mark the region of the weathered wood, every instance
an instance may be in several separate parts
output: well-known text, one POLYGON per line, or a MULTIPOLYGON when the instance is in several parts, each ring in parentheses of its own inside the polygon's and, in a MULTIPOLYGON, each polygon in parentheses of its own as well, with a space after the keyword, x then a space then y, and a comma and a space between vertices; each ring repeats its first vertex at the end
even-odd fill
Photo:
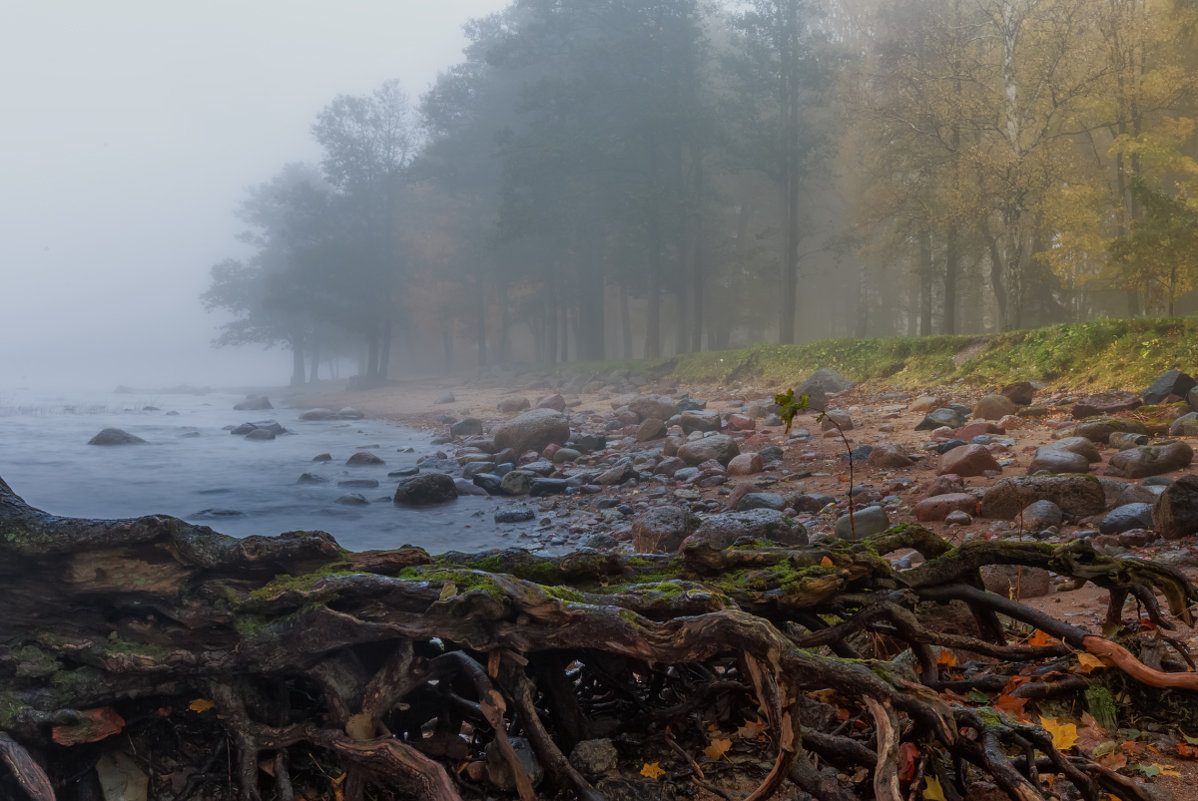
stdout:
MULTIPOLYGON (((298 797, 296 757, 318 751, 337 765, 346 799, 362 798, 368 785, 396 797, 461 800, 476 795, 457 769, 482 760, 482 746, 493 742, 525 801, 563 790, 597 801, 602 795, 564 756, 594 727, 644 738, 668 721, 698 718, 721 704, 754 699, 768 723, 770 769, 757 777, 753 799, 769 798, 788 778, 824 798, 902 795, 895 762, 899 743, 917 740, 921 752, 966 758, 1017 798, 1040 798, 1036 759, 1017 771, 1002 750, 1031 740, 940 699, 933 645, 971 650, 1016 663, 1060 656, 1070 647, 1112 656, 1131 677, 1159 686, 1190 686, 1183 675, 1152 671, 1115 644, 972 585, 987 563, 1039 566, 1140 598, 1159 590, 1173 615, 1186 622, 1198 591, 1177 571, 1136 560, 1110 559, 1079 543, 1061 547, 988 541, 954 549, 927 529, 906 525, 860 543, 826 542, 802 548, 689 549, 675 556, 581 552, 551 559, 517 551, 430 556, 416 549, 349 554, 324 532, 299 532, 238 540, 162 515, 110 522, 59 518, 29 507, 0 480, 0 579, 8 600, 0 624, 0 731, 0 751, 10 776, 35 801, 53 799, 49 778, 30 754, 49 743, 51 727, 76 725, 83 711, 120 705, 157 704, 168 721, 197 696, 214 701, 221 717, 212 719, 232 744, 233 798, 298 797), (914 613, 918 601, 962 599, 993 625, 990 639, 942 630, 914 613), (810 694, 834 691, 861 716, 863 730, 802 727, 810 694), (892 661, 841 658, 822 647, 856 654, 845 639, 876 634, 915 653, 924 670, 918 677, 892 661), (1066 644, 1039 648, 1006 644, 999 616, 1033 623, 1066 644), (549 787, 535 788, 510 743, 517 733, 527 737, 549 772, 549 787), (872 777, 860 787, 829 785, 802 747, 831 759, 847 776, 862 768, 872 777), (884 556, 898 548, 916 548, 930 560, 919 568, 897 571, 884 556), (963 722, 978 730, 974 740, 961 740, 963 722)), ((1096 782, 1118 798, 1140 799, 1139 791, 1082 759, 1066 759, 1038 738, 1049 769, 1093 792, 1096 782)), ((694 766, 704 741, 671 739, 694 766)))

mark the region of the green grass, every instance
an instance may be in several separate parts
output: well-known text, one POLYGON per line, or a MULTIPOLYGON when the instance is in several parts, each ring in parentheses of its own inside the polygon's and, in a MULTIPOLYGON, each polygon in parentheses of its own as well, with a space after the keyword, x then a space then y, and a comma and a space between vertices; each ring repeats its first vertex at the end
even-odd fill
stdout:
POLYGON ((1163 371, 1172 368, 1198 374, 1198 317, 1107 319, 981 336, 968 335, 863 339, 830 339, 797 345, 757 345, 737 350, 681 354, 667 359, 638 362, 617 361, 562 365, 562 372, 584 372, 601 376, 618 369, 635 371, 653 379, 672 378, 685 384, 752 385, 775 389, 790 388, 820 367, 833 369, 854 381, 898 388, 932 387, 959 383, 977 387, 996 386, 1022 380, 1041 381, 1059 387, 1096 390, 1119 389, 1141 390, 1163 371))

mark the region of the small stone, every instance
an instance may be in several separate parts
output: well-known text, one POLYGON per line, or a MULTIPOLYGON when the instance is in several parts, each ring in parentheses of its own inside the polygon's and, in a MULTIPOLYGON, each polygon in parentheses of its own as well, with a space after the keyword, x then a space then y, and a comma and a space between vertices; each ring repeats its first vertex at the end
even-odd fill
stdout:
POLYGON ((889 519, 884 509, 880 506, 869 506, 850 515, 844 515, 835 522, 835 534, 838 538, 859 540, 885 531, 890 525, 889 519))

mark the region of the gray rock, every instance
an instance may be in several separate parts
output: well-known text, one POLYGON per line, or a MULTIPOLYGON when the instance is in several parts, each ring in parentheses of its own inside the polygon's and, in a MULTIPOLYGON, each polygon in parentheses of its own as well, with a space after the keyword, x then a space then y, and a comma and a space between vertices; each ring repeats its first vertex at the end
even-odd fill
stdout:
POLYGON ((785 497, 779 493, 767 492, 750 492, 743 496, 736 504, 736 511, 747 511, 753 509, 763 508, 781 511, 786 508, 785 497))
POLYGON ((401 481, 396 489, 393 500, 397 504, 412 506, 434 505, 456 499, 458 494, 453 477, 443 473, 430 472, 419 474, 401 481))
POLYGON ((478 473, 471 478, 474 485, 484 490, 487 494, 494 495, 502 494, 502 476, 492 473, 478 473))
POLYGON ((854 429, 854 423, 849 413, 845 411, 836 409, 829 409, 825 413, 823 418, 820 423, 822 431, 827 431, 838 428, 841 431, 848 431, 854 429))
POLYGON ((1098 523, 1099 531, 1105 534, 1116 534, 1135 528, 1153 528, 1153 505, 1148 503, 1131 503, 1117 507, 1106 514, 1098 523))
POLYGON ((1093 441, 1084 437, 1076 436, 1062 438, 1053 443, 1051 447, 1057 448, 1084 456, 1088 463, 1100 462, 1102 458, 1097 447, 1093 441))
POLYGON ((1145 426, 1137 421, 1120 418, 1108 417, 1092 417, 1083 420, 1079 423, 1057 430, 1053 436, 1058 439, 1075 436, 1081 436, 1096 442, 1107 443, 1112 433, 1118 432, 1138 434, 1148 434, 1145 426))
POLYGON ((347 460, 345 465, 356 466, 366 466, 381 465, 385 463, 379 456, 367 450, 362 450, 354 453, 347 460))
POLYGON ((1167 402, 1171 396, 1177 400, 1184 399, 1190 390, 1194 388, 1197 383, 1194 378, 1177 369, 1169 369, 1157 378, 1143 393, 1143 402, 1150 405, 1159 404, 1167 402))
POLYGON ((1135 447, 1149 444, 1151 438, 1146 434, 1131 433, 1119 432, 1111 432, 1107 441, 1109 445, 1119 450, 1126 450, 1135 447))
POLYGON ((745 512, 726 512, 708 517, 695 532, 683 541, 681 548, 707 546, 718 550, 726 548, 743 538, 750 540, 764 540, 787 546, 806 545, 808 541, 806 529, 799 523, 773 509, 756 509, 745 512))
MULTIPOLYGON (((516 469, 508 472, 501 479, 499 489, 503 494, 513 496, 527 495, 531 489, 533 479, 538 477, 536 473, 521 469, 516 469)), ((475 482, 477 485, 479 476, 475 476, 475 482)))
POLYGON ((688 411, 681 414, 680 423, 684 432, 689 434, 694 431, 707 432, 719 431, 720 425, 720 419, 718 414, 714 412, 698 411, 688 411))
POLYGON ((1165 488, 1155 503, 1153 511, 1153 524, 1158 534, 1166 539, 1175 540, 1198 533, 1198 476, 1184 475, 1165 488))
POLYGON ((628 408, 635 413, 642 419, 653 417, 663 420, 668 420, 678 413, 678 404, 668 396, 660 395, 645 395, 633 398, 626 404, 628 408))
POLYGON ((438 405, 442 405, 454 403, 456 402, 456 398, 452 392, 446 392, 436 398, 433 402, 438 405))
POLYGON ((947 406, 931 410, 914 429, 918 431, 925 430, 933 430, 942 426, 954 429, 962 427, 968 418, 966 413, 952 406, 947 406))
POLYGON ((343 505, 368 505, 369 501, 360 493, 348 493, 337 498, 336 503, 343 505))
POLYGON ((1016 404, 1025 406, 1030 405, 1033 399, 1035 391, 1035 387, 1032 383, 1025 381, 1009 384, 1001 389, 1000 393, 1010 399, 1016 404))
POLYGON ((882 442, 874 446, 870 452, 867 461, 870 466, 879 469, 894 469, 912 465, 914 462, 898 444, 887 442, 882 442))
POLYGON ((536 511, 530 507, 524 506, 514 506, 495 511, 493 516, 494 522, 502 524, 509 523, 527 522, 535 519, 536 515, 536 511))
POLYGON ((634 550, 641 553, 672 553, 677 551, 682 542, 699 528, 701 521, 687 507, 667 505, 654 507, 635 516, 632 521, 632 538, 634 550))
POLYGON ((827 395, 831 395, 846 391, 853 386, 853 382, 833 370, 826 368, 819 368, 810 376, 795 387, 794 393, 796 397, 805 394, 813 395, 816 391, 827 395))
POLYGON ((362 489, 375 489, 379 487, 379 481, 374 479, 350 479, 337 482, 337 486, 345 488, 362 489))
POLYGON ((482 435, 483 431, 483 426, 482 421, 477 418, 467 417, 453 423, 450 427, 450 435, 455 438, 461 437, 482 435))
POLYGON ((569 483, 567 479, 561 478, 538 477, 531 480, 528 493, 530 497, 537 497, 549 495, 557 495, 566 493, 569 483))
POLYGON ((984 492, 979 515, 986 518, 1012 520, 1026 507, 1037 500, 1050 500, 1060 507, 1063 513, 1073 519, 1101 513, 1106 510, 1106 501, 1102 486, 1096 477, 1086 474, 1009 477, 999 480, 984 492))
POLYGON ((512 448, 516 453, 522 453, 529 450, 540 451, 550 444, 565 444, 570 435, 568 420, 563 413, 550 409, 532 409, 497 425, 491 433, 496 449, 512 448))
POLYGON ((891 525, 884 508, 874 505, 858 510, 851 515, 844 515, 837 519, 835 526, 835 535, 839 538, 857 541, 884 531, 891 525))
POLYGON ((245 437, 247 440, 266 441, 273 440, 277 437, 274 432, 268 429, 260 428, 255 428, 248 432, 245 437))
POLYGON ((1174 420, 1170 426, 1169 433, 1170 436, 1198 436, 1198 412, 1190 412, 1174 420))
POLYGON ((360 420, 365 418, 365 414, 362 412, 352 407, 343 407, 335 415, 336 419, 343 420, 360 420))
POLYGON ((1021 513, 1016 519, 1021 521, 1023 529, 1033 531, 1039 531, 1060 525, 1063 521, 1063 511, 1057 504, 1050 500, 1042 499, 1033 502, 1024 508, 1021 513))
POLYGON ((297 480, 296 484, 327 484, 330 480, 327 478, 316 474, 308 473, 303 473, 297 480))
POLYGON ((1029 475, 1044 472, 1051 474, 1076 473, 1086 473, 1089 469, 1089 460, 1081 454, 1050 445, 1037 448, 1035 456, 1029 465, 1027 471, 1029 475))
POLYGON ((323 421, 335 418, 335 413, 329 409, 319 408, 314 408, 306 411, 300 414, 299 419, 305 421, 323 421))
POLYGON ((1156 445, 1141 446, 1121 451, 1110 458, 1106 471, 1108 475, 1136 478, 1159 475, 1187 467, 1193 461, 1193 449, 1185 442, 1173 442, 1156 445))
POLYGON ((100 445, 104 446, 113 445, 121 445, 142 444, 146 443, 146 440, 117 428, 104 428, 87 443, 90 445, 100 445))
POLYGON ((617 775, 618 753, 616 748, 610 739, 593 739, 579 742, 571 751, 569 757, 569 763, 587 779, 593 782, 607 774, 617 775))
POLYGON ((266 395, 247 395, 244 400, 234 405, 233 409, 240 411, 249 411, 270 410, 274 408, 266 395))
POLYGON ((1123 391, 1101 393, 1084 398, 1072 407, 1071 414, 1074 419, 1080 420, 1097 416, 1111 415, 1119 411, 1127 411, 1142 405, 1141 397, 1134 393, 1123 391))
POLYGON ((714 459, 724 466, 741 452, 735 441, 731 436, 718 434, 688 442, 678 449, 677 456, 691 466, 696 466, 710 459, 714 459))

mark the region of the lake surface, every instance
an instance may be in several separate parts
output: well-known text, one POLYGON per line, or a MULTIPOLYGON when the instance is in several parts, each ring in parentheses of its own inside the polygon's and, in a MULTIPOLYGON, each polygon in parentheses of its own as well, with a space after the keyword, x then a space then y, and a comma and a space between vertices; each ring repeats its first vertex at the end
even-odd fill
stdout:
POLYGON ((436 554, 447 550, 480 551, 498 547, 536 547, 539 540, 530 534, 535 524, 495 524, 492 515, 511 501, 487 497, 463 497, 443 505, 418 509, 395 506, 390 500, 398 480, 387 473, 416 466, 418 457, 436 452, 428 433, 389 423, 369 420, 300 421, 300 408, 249 412, 232 410, 244 396, 228 394, 79 393, 0 389, 0 476, 29 504, 57 515, 109 519, 164 513, 238 537, 317 529, 332 533, 343 546, 355 550, 392 548, 411 543, 436 554), (225 427, 274 419, 292 433, 267 441, 255 441, 232 435, 225 427), (148 441, 146 445, 98 446, 86 444, 100 429, 119 428, 148 441), (345 461, 359 448, 367 447, 386 462, 380 466, 346 466, 345 461), (337 504, 337 498, 356 491, 371 501, 366 507, 337 504), (377 479, 378 489, 337 486, 340 480, 377 479), (329 479, 321 485, 296 483, 305 472, 329 479), (321 453, 332 454, 329 463, 312 461, 321 453))

